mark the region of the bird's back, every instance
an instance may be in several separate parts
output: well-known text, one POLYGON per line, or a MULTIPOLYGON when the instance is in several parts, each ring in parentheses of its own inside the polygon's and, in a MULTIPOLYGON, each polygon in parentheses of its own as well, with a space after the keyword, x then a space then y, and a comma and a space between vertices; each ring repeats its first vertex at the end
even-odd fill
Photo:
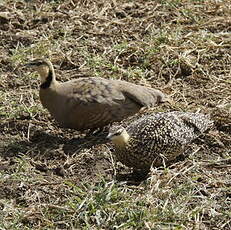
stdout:
POLYGON ((143 106, 150 105, 150 107, 158 104, 158 98, 165 95, 160 92, 160 91, 140 86, 130 83, 121 81, 111 80, 100 78, 80 78, 78 79, 58 84, 56 90, 48 89, 44 90, 40 89, 40 97, 42 102, 55 118, 62 126, 81 130, 102 127, 115 121, 120 121, 138 112, 143 106), (150 103, 147 102, 147 98, 149 98, 150 103), (55 91, 55 94, 51 93, 55 91), (62 111, 63 115, 60 115, 62 111))
POLYGON ((213 121, 210 120, 208 116, 200 113, 181 112, 176 111, 172 112, 162 113, 162 112, 149 115, 145 116, 132 123, 131 125, 127 127, 128 132, 131 133, 132 136, 143 135, 143 139, 146 140, 156 138, 162 139, 164 136, 167 141, 174 141, 172 140, 178 141, 182 144, 186 144, 194 139, 200 135, 205 131, 213 126, 213 121))
POLYGON ((165 113, 156 113, 152 115, 144 116, 131 124, 126 129, 130 137, 129 142, 125 149, 120 149, 117 153, 118 160, 128 166, 142 169, 150 167, 153 162, 153 166, 158 166, 166 162, 171 161, 179 155, 183 153, 185 146, 191 142, 206 130, 212 127, 213 123, 206 115, 196 113, 174 112, 169 112, 165 113))

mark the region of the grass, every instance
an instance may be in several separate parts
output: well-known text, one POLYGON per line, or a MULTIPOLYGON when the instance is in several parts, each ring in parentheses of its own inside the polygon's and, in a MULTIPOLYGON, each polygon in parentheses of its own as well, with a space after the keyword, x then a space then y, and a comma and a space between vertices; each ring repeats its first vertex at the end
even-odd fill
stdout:
MULTIPOLYGON (((8 17, 0 13, 1 50, 0 67, 0 206, 0 229, 175 229, 231 229, 230 152, 231 145, 230 74, 231 53, 230 44, 230 4, 228 0, 217 2, 212 0, 156 1, 77 1, 38 1, 34 2, 5 0, 0 3, 0 12, 9 12, 8 17), (58 80, 64 81, 81 76, 92 76, 126 80, 132 82, 159 88, 173 97, 175 104, 158 107, 153 111, 169 111, 173 110, 192 111, 200 111, 211 115, 215 123, 214 130, 197 140, 191 147, 188 157, 168 167, 154 168, 148 179, 135 186, 115 179, 114 165, 111 158, 111 145, 98 137, 90 137, 76 131, 61 129, 42 106, 38 96, 39 81, 36 74, 28 72, 23 66, 30 59, 48 56, 54 64, 58 80)), ((129 171, 120 164, 117 174, 129 171)), ((136 116, 124 122, 135 120, 136 116)))

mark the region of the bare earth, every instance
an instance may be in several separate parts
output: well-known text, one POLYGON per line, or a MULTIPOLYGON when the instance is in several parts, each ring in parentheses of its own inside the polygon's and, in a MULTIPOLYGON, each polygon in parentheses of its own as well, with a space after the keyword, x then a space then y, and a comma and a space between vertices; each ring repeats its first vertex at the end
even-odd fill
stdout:
MULTIPOLYGON (((0 4, 0 194, 0 229, 220 229, 231 229, 231 5, 230 0, 217 1, 191 0, 123 1, 106 0, 92 1, 88 0, 44 1, 2 0, 0 4), (93 135, 60 128, 41 105, 38 97, 39 81, 37 74, 29 72, 23 65, 30 60, 39 57, 48 57, 54 65, 58 80, 63 81, 84 76, 89 76, 120 79, 160 89, 171 96, 174 102, 143 112, 148 113, 159 111, 200 111, 210 115, 215 123, 215 128, 194 142, 183 159, 179 159, 166 167, 154 168, 147 180, 132 185, 118 179, 118 175, 131 172, 122 165, 115 166, 112 156, 113 146, 105 140, 105 134, 93 135)), ((122 123, 127 124, 142 114, 138 114, 122 123)))

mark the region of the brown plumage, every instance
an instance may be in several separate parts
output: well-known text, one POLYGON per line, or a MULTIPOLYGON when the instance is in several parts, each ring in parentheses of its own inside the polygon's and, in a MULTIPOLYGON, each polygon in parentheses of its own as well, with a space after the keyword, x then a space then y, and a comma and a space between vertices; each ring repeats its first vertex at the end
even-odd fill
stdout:
POLYGON ((208 116, 199 113, 181 112, 173 111, 175 112, 161 112, 150 115, 144 116, 130 124, 126 129, 120 126, 115 126, 110 128, 108 137, 113 143, 116 149, 114 153, 118 161, 122 162, 125 166, 131 167, 135 170, 139 171, 148 171, 151 166, 159 166, 171 161, 184 152, 185 146, 195 139, 205 131, 213 126, 213 123, 208 116))
POLYGON ((54 70, 52 63, 45 59, 37 59, 26 65, 31 67, 39 73, 41 78, 40 93, 40 99, 42 104, 50 113, 62 127, 72 128, 78 130, 101 128, 115 121, 120 121, 138 112, 143 107, 152 107, 169 99, 159 90, 137 85, 124 81, 90 77, 84 78, 80 78, 62 83, 56 81, 54 70))

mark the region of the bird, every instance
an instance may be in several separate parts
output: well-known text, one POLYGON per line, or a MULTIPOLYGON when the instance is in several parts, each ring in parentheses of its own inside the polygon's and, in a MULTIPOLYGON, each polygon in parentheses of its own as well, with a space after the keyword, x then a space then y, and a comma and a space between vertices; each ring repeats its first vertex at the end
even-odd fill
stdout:
POLYGON ((58 122, 61 127, 74 129, 80 131, 89 129, 92 130, 104 127, 116 121, 120 121, 138 112, 145 107, 153 107, 164 102, 169 102, 169 97, 159 90, 130 83, 126 81, 120 80, 107 79, 98 77, 84 77, 71 80, 64 82, 60 82, 56 80, 54 68, 51 62, 45 58, 32 60, 24 66, 30 67, 33 71, 37 71, 40 76, 41 83, 39 92, 40 100, 44 108, 46 108, 52 116, 58 122))
POLYGON ((120 125, 115 125, 110 128, 107 138, 113 143, 115 150, 113 154, 118 162, 119 161, 123 164, 133 169, 134 172, 142 172, 146 173, 150 171, 151 166, 156 167, 162 166, 174 160, 178 156, 184 153, 187 145, 207 130, 213 127, 213 121, 209 119, 209 115, 205 115, 201 113, 197 113, 176 111, 170 112, 159 112, 144 116, 136 120, 125 128, 120 125))

